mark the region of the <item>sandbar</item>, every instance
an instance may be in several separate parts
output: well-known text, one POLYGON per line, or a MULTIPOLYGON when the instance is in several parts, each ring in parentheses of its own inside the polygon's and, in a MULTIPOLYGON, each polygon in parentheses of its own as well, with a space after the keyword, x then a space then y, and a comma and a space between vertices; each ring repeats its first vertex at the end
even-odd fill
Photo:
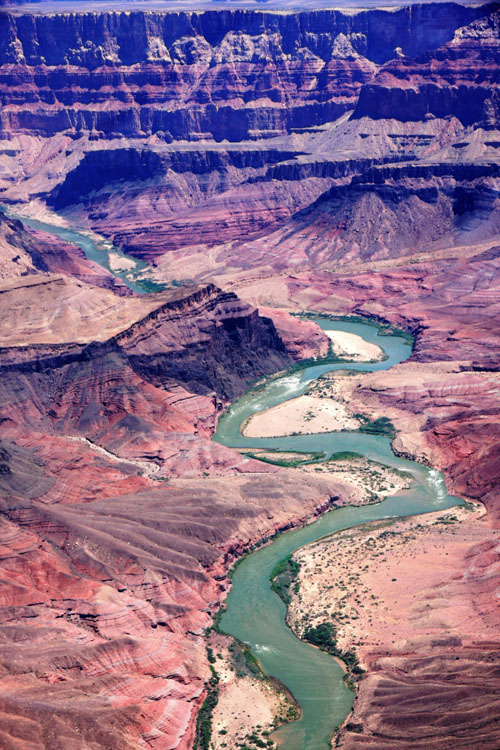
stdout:
POLYGON ((379 361, 383 359, 385 355, 384 351, 377 345, 366 341, 358 335, 341 331, 329 330, 324 331, 332 343, 332 349, 336 355, 347 358, 353 362, 370 361, 376 360, 379 361))

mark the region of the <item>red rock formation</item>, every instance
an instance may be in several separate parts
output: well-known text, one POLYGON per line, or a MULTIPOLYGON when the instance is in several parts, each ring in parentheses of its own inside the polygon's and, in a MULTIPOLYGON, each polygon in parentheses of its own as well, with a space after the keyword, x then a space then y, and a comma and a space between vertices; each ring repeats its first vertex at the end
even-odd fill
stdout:
POLYGON ((74 245, 70 245, 46 233, 27 229, 20 221, 13 220, 0 211, 0 255, 1 261, 0 280, 36 275, 44 272, 62 273, 96 286, 112 290, 120 295, 130 295, 130 290, 126 285, 97 263, 88 260, 82 250, 74 245))
POLYGON ((240 140, 248 137, 269 136, 333 120, 352 106, 362 84, 372 76, 376 63, 387 61, 398 45, 413 55, 449 41, 455 29, 484 14, 484 10, 451 6, 428 9, 424 6, 416 12, 406 9, 394 12, 369 11, 358 14, 344 14, 338 11, 321 11, 290 15, 241 11, 209 11, 197 13, 124 12, 41 15, 3 14, 0 30, 2 70, 0 80, 4 106, 1 115, 2 131, 52 134, 63 130, 77 134, 87 131, 100 136, 160 133, 166 139, 205 138, 240 140))
POLYGON ((494 137, 471 136, 462 127, 473 121, 493 128, 496 121, 497 17, 494 5, 475 8, 433 4, 394 11, 369 11, 352 14, 330 11, 285 15, 274 13, 135 13, 31 15, 5 14, 0 32, 5 41, 0 74, 4 136, 12 140, 4 184, 10 201, 41 195, 139 258, 162 265, 168 278, 191 279, 217 272, 221 266, 236 268, 270 264, 280 271, 290 262, 290 242, 283 253, 283 232, 305 238, 294 247, 294 263, 318 266, 340 259, 395 257, 422 243, 435 243, 490 213, 492 233, 497 225, 498 161, 494 137), (245 140, 294 134, 272 142, 272 148, 252 147, 245 140), (318 126, 335 120, 351 107, 355 116, 323 132, 318 126), (401 167, 400 161, 420 161, 414 169, 401 167), (417 130, 409 120, 425 120, 417 130), (388 168, 373 170, 374 165, 388 162, 388 168), (215 142, 230 139, 231 149, 215 142), (52 135, 50 150, 42 145, 52 135), (379 127, 382 116, 392 121, 379 127))
POLYGON ((444 46, 417 59, 406 57, 403 53, 382 67, 373 81, 362 88, 354 117, 367 116, 377 118, 391 117, 396 111, 400 120, 422 120, 426 117, 456 116, 465 126, 476 122, 487 127, 498 127, 498 95, 500 52, 499 27, 500 15, 496 12, 456 31, 453 39, 444 46))
MULTIPOLYGON (((346 750, 400 748, 497 748, 499 740, 497 724, 491 719, 496 713, 500 645, 495 637, 499 623, 497 600, 498 576, 497 538, 500 521, 500 432, 498 423, 500 279, 497 246, 481 251, 475 248, 450 249, 441 256, 421 257, 416 264, 393 266, 381 263, 379 268, 354 274, 308 273, 275 279, 274 293, 288 309, 313 309, 374 317, 401 326, 416 336, 412 359, 385 372, 349 379, 352 400, 360 401, 374 416, 389 415, 399 431, 394 447, 405 455, 416 456, 445 471, 448 492, 482 501, 488 512, 488 523, 471 533, 467 524, 457 526, 454 538, 462 553, 449 582, 450 570, 444 566, 442 583, 428 589, 423 615, 428 631, 439 635, 396 643, 388 639, 378 650, 362 649, 369 673, 361 682, 353 713, 338 738, 338 746, 346 750), (453 639, 445 611, 470 613, 466 639, 453 639)), ((272 279, 261 282, 239 283, 239 293, 257 302, 273 293, 272 279)))
POLYGON ((259 306, 259 313, 271 318, 288 351, 297 359, 307 359, 313 357, 325 357, 328 353, 330 340, 316 324, 306 320, 299 319, 282 310, 259 306))
MULTIPOLYGON (((156 262, 157 279, 200 279, 205 283, 146 297, 116 296, 124 289, 71 248, 0 217, 1 289, 0 485, 2 509, 0 532, 0 744, 11 750, 27 747, 191 748, 197 710, 203 701, 208 671, 200 635, 227 588, 226 565, 251 541, 325 508, 343 488, 315 476, 303 481, 293 473, 258 463, 208 440, 222 401, 241 393, 250 379, 285 366, 290 357, 324 354, 325 337, 285 313, 306 308, 379 317, 416 333, 412 361, 385 374, 349 379, 368 409, 391 416, 399 430, 397 449, 426 458, 445 471, 450 490, 485 502, 491 524, 498 527, 500 459, 498 425, 498 250, 473 247, 498 233, 498 138, 492 131, 467 126, 497 124, 498 24, 495 8, 442 4, 387 11, 277 13, 240 11, 177 13, 0 14, 0 125, 3 138, 1 186, 8 202, 44 197, 84 226, 93 226, 139 257, 156 262), (261 306, 262 315, 231 293, 204 282, 213 276, 261 306), (353 108, 355 117, 336 119, 353 108)), ((429 602, 438 618, 440 596, 477 613, 477 634, 468 642, 432 641, 369 655, 371 675, 363 681, 353 720, 364 725, 363 735, 346 729, 338 740, 343 748, 497 748, 498 645, 482 625, 498 626, 495 592, 498 562, 491 530, 474 544, 463 538, 464 561, 453 583, 433 592, 429 602)))
POLYGON ((2 365, 0 480, 2 519, 0 526, 0 577, 4 583, 0 597, 0 706, 2 747, 73 747, 81 742, 96 747, 191 747, 198 709, 204 697, 207 668, 201 635, 226 588, 223 563, 251 540, 312 514, 342 488, 323 479, 300 481, 291 473, 248 459, 209 440, 223 395, 246 387, 243 378, 285 365, 289 358, 271 322, 235 297, 211 286, 141 297, 121 297, 73 279, 33 273, 27 278, 4 281, 0 302, 11 320, 3 334, 2 365), (30 313, 22 320, 15 305, 30 313), (278 494, 273 473, 281 473, 278 494))

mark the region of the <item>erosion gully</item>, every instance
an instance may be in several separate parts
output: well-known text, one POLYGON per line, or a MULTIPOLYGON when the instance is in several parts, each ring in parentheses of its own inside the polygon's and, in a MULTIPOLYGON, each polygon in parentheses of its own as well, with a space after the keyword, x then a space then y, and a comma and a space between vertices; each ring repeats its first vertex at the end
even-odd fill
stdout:
POLYGON ((447 494, 442 474, 421 464, 394 455, 389 437, 357 432, 336 432, 275 438, 249 439, 241 434, 241 425, 250 415, 302 394, 311 382, 327 371, 347 369, 368 372, 387 369, 409 357, 412 348, 405 339, 396 335, 381 335, 378 328, 368 324, 315 319, 324 330, 338 330, 359 335, 367 341, 378 344, 385 352, 388 358, 378 363, 350 363, 317 365, 270 381, 263 387, 249 391, 236 401, 220 419, 214 439, 228 447, 256 449, 277 449, 281 451, 324 452, 327 458, 338 451, 351 451, 367 458, 411 474, 410 488, 377 503, 360 507, 346 507, 330 511, 311 524, 283 534, 270 544, 247 556, 237 567, 234 573, 225 611, 220 622, 221 629, 249 645, 267 674, 277 679, 288 688, 300 705, 301 719, 283 726, 273 733, 272 738, 285 750, 328 750, 332 733, 344 720, 352 706, 353 692, 345 685, 343 668, 328 654, 296 638, 285 622, 286 608, 282 600, 270 589, 270 574, 279 561, 299 548, 334 532, 379 520, 397 518, 445 509, 461 503, 459 499, 447 494))

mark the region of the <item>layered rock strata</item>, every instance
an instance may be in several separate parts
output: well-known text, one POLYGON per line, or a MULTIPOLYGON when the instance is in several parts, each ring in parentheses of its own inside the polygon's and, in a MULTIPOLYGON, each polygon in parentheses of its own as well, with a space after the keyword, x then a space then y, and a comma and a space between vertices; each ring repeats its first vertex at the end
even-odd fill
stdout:
POLYGON ((195 280, 189 287, 139 299, 72 247, 0 217, 2 348, 0 483, 2 508, 0 646, 1 747, 159 748, 190 748, 208 673, 201 634, 227 588, 226 568, 249 542, 319 512, 349 495, 342 483, 313 474, 304 477, 249 459, 209 440, 222 402, 242 392, 250 379, 287 365, 291 357, 324 355, 329 344, 313 325, 300 323, 285 312, 306 309, 376 317, 411 330, 417 339, 412 360, 387 373, 347 379, 349 399, 374 415, 389 415, 399 431, 395 449, 444 469, 450 491, 485 502, 488 521, 460 526, 439 559, 446 571, 419 600, 423 624, 437 635, 398 643, 368 644, 363 654, 371 674, 362 681, 353 716, 338 738, 341 747, 496 747, 495 702, 498 657, 496 600, 499 500, 498 367, 498 8, 428 3, 408 9, 287 13, 234 10, 220 12, 0 13, 0 189, 7 202, 47 201, 80 227, 94 229, 155 266, 147 272, 158 280, 195 280), (471 616, 458 635, 442 601, 471 616))
MULTIPOLYGON (((369 671, 359 686, 353 712, 338 736, 337 745, 345 749, 402 747, 443 748, 448 746, 494 748, 498 742, 496 723, 492 720, 499 653, 496 593, 498 585, 498 532, 500 501, 500 435, 498 427, 498 390, 499 384, 498 331, 500 296, 497 246, 450 248, 437 254, 415 256, 411 265, 384 261, 356 274, 307 273, 250 282, 238 284, 241 294, 257 303, 274 295, 274 303, 298 311, 305 307, 319 311, 375 317, 410 330, 416 338, 412 358, 389 371, 342 379, 343 398, 349 403, 360 404, 372 417, 389 416, 399 432, 393 446, 400 454, 421 460, 444 471, 448 492, 483 502, 488 515, 480 522, 466 515, 454 525, 444 548, 438 532, 427 534, 424 526, 418 527, 421 540, 414 550, 406 547, 398 554, 416 554, 415 570, 425 570, 427 550, 437 544, 443 569, 417 585, 410 573, 377 546, 388 589, 384 591, 387 609, 380 614, 390 625, 380 628, 366 630, 354 641, 344 640, 344 646, 356 647, 369 671), (392 589, 396 592, 410 588, 417 599, 396 603, 397 617, 390 617, 392 589), (456 617, 456 612, 467 613, 465 622, 456 617), (391 579, 401 580, 400 589, 391 579)), ((344 586, 339 593, 353 596, 353 604, 377 617, 372 598, 380 593, 365 576, 365 558, 359 558, 359 568, 365 588, 344 586)), ((357 575, 352 561, 341 563, 357 575)), ((321 612, 329 607, 326 598, 321 612)))
POLYGON ((99 137, 158 133, 169 139, 206 138, 239 140, 272 135, 331 121, 353 106, 362 84, 371 79, 376 65, 390 60, 397 46, 413 57, 452 39, 455 29, 484 15, 484 10, 449 4, 438 7, 354 13, 323 11, 288 14, 241 11, 208 11, 196 13, 124 12, 35 15, 2 13, 0 33, 1 45, 2 131, 49 135, 66 130, 76 135, 89 131, 99 137))
MULTIPOLYGON (((342 489, 324 480, 297 482, 296 477, 283 471, 277 492, 273 469, 209 441, 222 400, 246 388, 246 379, 286 365, 290 359, 271 321, 235 297, 212 286, 128 298, 69 277, 29 268, 27 277, 15 276, 1 283, 0 299, 6 319, 0 354, 2 374, 0 472, 2 519, 0 526, 0 575, 4 583, 0 600, 0 700, 2 747, 72 747, 81 743, 94 747, 191 747, 198 709, 204 699, 207 670, 202 634, 226 587, 224 560, 231 560, 248 541, 312 514, 342 489)), ((15 231, 18 224, 6 220, 5 225, 15 231)))

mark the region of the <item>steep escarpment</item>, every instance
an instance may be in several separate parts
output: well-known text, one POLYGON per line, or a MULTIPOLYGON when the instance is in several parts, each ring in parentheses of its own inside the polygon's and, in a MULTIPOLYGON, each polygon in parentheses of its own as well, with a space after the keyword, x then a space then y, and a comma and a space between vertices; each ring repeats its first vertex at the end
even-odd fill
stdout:
MULTIPOLYGON (((298 237, 308 236, 308 243, 300 248, 303 260, 305 255, 309 264, 320 265, 356 260, 377 260, 413 253, 417 247, 430 247, 457 232, 466 233, 471 225, 481 222, 482 236, 495 235, 497 231, 497 197, 499 193, 499 165, 495 163, 421 162, 417 164, 375 166, 353 176, 349 184, 332 187, 305 209, 294 216, 271 240, 284 253, 283 237, 296 233, 298 237)), ((292 237, 289 245, 296 245, 292 237)))
POLYGON ((210 279, 222 270, 272 265, 278 271, 291 264, 322 266, 349 258, 380 258, 409 253, 417 244, 449 242, 454 234, 476 229, 478 221, 491 236, 497 231, 496 211, 498 138, 495 134, 498 6, 467 7, 443 2, 394 10, 286 12, 239 11, 180 13, 144 12, 5 14, 1 21, 5 43, 0 71, 4 145, 0 186, 7 202, 25 202, 35 197, 64 212, 69 221, 98 232, 135 257, 158 266, 157 280, 210 279), (290 234, 297 236, 297 246, 291 251, 290 234))
POLYGON ((276 12, 229 9, 200 12, 13 12, 0 14, 0 187, 3 203, 24 204, 25 213, 47 218, 47 202, 72 226, 93 230, 150 264, 146 277, 168 283, 169 291, 136 297, 73 247, 0 216, 0 376, 0 484, 2 507, 0 529, 0 745, 12 750, 22 747, 190 749, 209 674, 202 633, 227 589, 226 567, 247 544, 347 498, 347 488, 319 473, 301 475, 250 459, 210 440, 221 404, 241 393, 252 379, 287 366, 291 357, 325 355, 328 344, 311 322, 306 325, 284 312, 310 310, 371 316, 411 330, 416 338, 413 360, 386 373, 345 378, 346 398, 376 416, 390 416, 398 431, 395 449, 443 469, 450 491, 484 502, 489 519, 466 533, 453 526, 453 562, 443 549, 429 591, 403 611, 415 620, 414 637, 396 645, 388 627, 380 648, 367 643, 364 654, 371 673, 362 682, 353 717, 338 739, 343 748, 497 748, 498 643, 496 529, 499 516, 499 253, 498 11, 496 7, 427 3, 393 10, 276 12), (458 638, 450 611, 463 615, 467 638, 458 638))
POLYGON ((116 361, 122 360, 138 374, 159 386, 170 380, 186 385, 188 381, 195 393, 215 392, 222 398, 233 397, 244 388, 247 380, 283 366, 289 361, 287 353, 270 320, 259 316, 256 310, 241 302, 233 293, 223 293, 212 285, 195 289, 161 293, 144 301, 140 298, 133 298, 128 305, 111 293, 93 293, 81 283, 50 277, 38 283, 9 284, 0 297, 7 318, 13 322, 3 339, 2 363, 6 371, 23 373, 50 371, 62 367, 91 363, 110 356, 116 361), (30 318, 21 321, 17 314, 18 307, 29 307, 31 300, 36 298, 47 306, 32 309, 30 318), (71 330, 66 329, 69 314, 73 318, 71 330))
POLYGON ((500 51, 499 30, 499 10, 456 31, 453 39, 442 47, 415 59, 403 52, 395 59, 382 66, 373 80, 362 88, 354 117, 386 118, 397 112, 401 120, 422 120, 427 117, 455 116, 465 125, 476 123, 488 128, 498 127, 498 96, 500 51))
POLYGON ((93 150, 85 153, 76 168, 69 172, 50 198, 50 202, 57 211, 87 198, 89 193, 100 191, 104 188, 112 190, 113 183, 120 181, 132 183, 148 181, 163 177, 169 172, 179 175, 190 173, 199 177, 218 171, 227 172, 226 183, 230 178, 230 171, 257 171, 278 161, 282 161, 295 157, 297 152, 273 149, 244 149, 236 151, 216 149, 182 150, 172 151, 148 149, 144 148, 112 148, 93 150))
POLYGON ((207 670, 202 633, 225 588, 223 556, 254 537, 315 511, 334 489, 331 484, 282 476, 278 493, 269 468, 209 441, 221 399, 246 387, 246 379, 286 365, 289 357, 270 320, 259 316, 251 306, 212 286, 166 292, 146 297, 122 297, 66 277, 41 273, 3 282, 0 297, 6 322, 0 355, 2 373, 0 471, 2 515, 0 526, 0 576, 4 582, 0 599, 0 649, 2 745, 9 749, 41 742, 48 747, 72 747, 82 742, 94 747, 117 748, 147 746, 152 739, 158 748, 191 748, 198 708, 204 700, 207 670))
POLYGON ((456 28, 484 15, 485 10, 447 4, 389 11, 369 11, 351 14, 338 11, 318 11, 288 14, 239 11, 210 11, 195 13, 124 12, 38 15, 2 14, 0 33, 1 45, 2 132, 49 135, 63 131, 77 135, 88 132, 96 136, 159 134, 162 138, 195 140, 206 138, 237 140, 274 135, 331 121, 353 106, 361 86, 371 78, 377 65, 391 59, 397 46, 413 57, 450 40, 456 28))
POLYGON ((290 359, 271 321, 231 294, 223 294, 212 286, 142 297, 125 298, 59 277, 43 277, 4 285, 0 295, 6 326, 0 354, 2 374, 1 415, 4 437, 28 447, 38 446, 42 463, 46 457, 59 479, 51 494, 51 501, 75 501, 83 495, 90 501, 104 494, 134 490, 145 484, 136 475, 146 473, 197 475, 202 471, 217 473, 246 467, 252 470, 254 463, 209 441, 222 400, 245 389, 249 379, 283 367, 290 359), (72 474, 73 464, 82 455, 98 460, 90 473, 72 474), (109 471, 98 472, 99 460, 110 463, 109 471), (65 445, 68 434, 73 443, 65 445))
MULTIPOLYGON (((150 261, 184 246, 212 246, 246 237, 256 236, 277 226, 318 196, 330 185, 333 177, 347 170, 335 165, 312 169, 300 162, 301 150, 286 148, 267 149, 246 143, 237 149, 220 148, 212 145, 176 149, 158 145, 152 149, 134 141, 128 148, 116 147, 105 149, 97 145, 79 155, 75 169, 69 168, 64 179, 51 190, 46 200, 58 210, 62 209, 86 222, 97 231, 113 239, 114 244, 139 258, 150 261), (288 163, 296 167, 285 181, 272 173, 273 165, 288 163)), ((181 278, 192 278, 195 274, 186 266, 181 278)))
POLYGON ((454 29, 484 15, 485 9, 469 8, 449 2, 430 8, 425 5, 388 12, 378 10, 359 13, 325 10, 285 14, 274 12, 238 10, 163 13, 155 11, 148 12, 56 13, 45 15, 12 14, 4 18, 2 24, 2 54, 0 64, 25 62, 29 65, 41 64, 54 65, 74 64, 78 66, 95 68, 99 63, 107 60, 132 65, 148 59, 185 59, 190 51, 193 56, 197 45, 174 45, 178 39, 203 39, 209 45, 219 45, 228 33, 244 32, 252 36, 278 33, 287 39, 287 51, 300 47, 307 34, 311 35, 311 50, 318 53, 327 45, 328 37, 314 35, 366 33, 368 38, 357 40, 370 57, 380 63, 391 57, 397 43, 412 56, 438 46, 452 38, 454 29), (55 39, 60 39, 61 44, 53 45, 55 39), (89 44, 81 45, 82 40, 88 40, 89 44))
MULTIPOLYGON (((374 317, 404 327, 416 336, 412 359, 385 372, 343 379, 343 398, 349 403, 361 403, 373 417, 389 416, 398 430, 394 448, 404 456, 416 457, 444 471, 448 492, 483 502, 488 516, 480 523, 472 518, 452 519, 446 535, 439 518, 429 533, 418 521, 420 541, 413 546, 407 529, 390 528, 366 532, 358 563, 343 559, 339 565, 340 598, 352 597, 352 606, 359 610, 361 621, 359 636, 349 641, 359 652, 369 673, 362 679, 352 713, 336 742, 344 750, 400 748, 478 747, 490 750, 498 745, 498 727, 491 717, 497 704, 496 686, 499 662, 497 588, 500 467, 500 435, 498 423, 500 281, 497 246, 485 243, 486 247, 445 248, 441 252, 414 254, 411 263, 381 261, 365 272, 307 273, 274 279, 274 292, 281 305, 298 310, 307 309, 374 317), (359 563, 360 576, 352 587, 345 584, 345 568, 354 573, 359 563), (436 563, 429 563, 429 550, 436 555, 436 563)), ((271 278, 240 285, 240 294, 255 301, 266 300, 274 293, 271 278)), ((344 618, 338 629, 350 628, 349 620, 344 618)), ((323 599, 321 612, 328 611, 329 599, 323 599)), ((350 547, 349 541, 339 540, 339 545, 350 547)), ((324 559, 315 569, 327 568, 324 559)))
POLYGON ((131 291, 122 282, 101 266, 87 258, 81 249, 42 232, 29 231, 22 222, 10 218, 0 211, 0 281, 19 279, 23 277, 32 277, 39 280, 44 274, 61 273, 80 280, 94 286, 112 290, 118 295, 129 296, 131 291))

